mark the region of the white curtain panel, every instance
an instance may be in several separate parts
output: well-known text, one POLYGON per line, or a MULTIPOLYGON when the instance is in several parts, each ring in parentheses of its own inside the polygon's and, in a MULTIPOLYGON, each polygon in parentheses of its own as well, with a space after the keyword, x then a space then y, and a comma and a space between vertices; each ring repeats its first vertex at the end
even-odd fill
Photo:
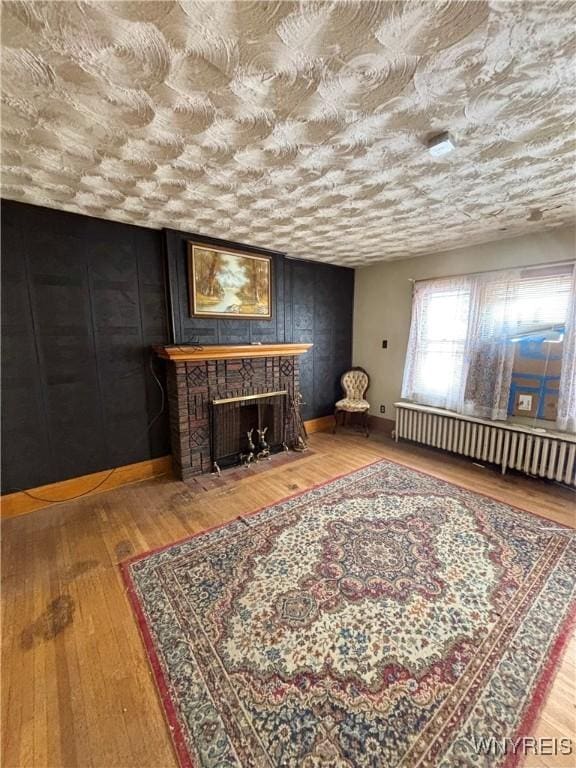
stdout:
POLYGON ((447 279, 415 282, 413 292, 412 319, 403 380, 402 397, 415 402, 458 411, 462 410, 464 387, 464 357, 469 316, 471 281, 467 276, 447 279))
POLYGON ((475 276, 471 283, 470 307, 463 376, 465 381, 463 406, 460 412, 477 417, 496 420, 506 420, 508 416, 508 401, 513 371, 515 348, 512 340, 519 331, 521 321, 515 309, 518 303, 521 275, 517 269, 475 276))
POLYGON ((572 279, 570 301, 566 322, 566 327, 563 348, 563 352, 558 407, 557 428, 563 431, 576 432, 576 266, 573 270, 572 279))

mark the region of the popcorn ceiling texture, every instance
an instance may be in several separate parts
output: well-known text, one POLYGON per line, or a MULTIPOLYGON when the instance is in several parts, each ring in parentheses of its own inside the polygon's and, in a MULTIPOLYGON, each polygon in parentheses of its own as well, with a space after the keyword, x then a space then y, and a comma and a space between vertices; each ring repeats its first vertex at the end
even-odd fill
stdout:
POLYGON ((374 2, 2 2, 2 151, 3 197, 149 227, 171 227, 287 251, 292 255, 352 266, 453 248, 565 223, 573 218, 574 162, 574 4, 566 2, 374 2), (423 146, 430 134, 449 128, 459 148, 445 158, 431 158, 423 146))

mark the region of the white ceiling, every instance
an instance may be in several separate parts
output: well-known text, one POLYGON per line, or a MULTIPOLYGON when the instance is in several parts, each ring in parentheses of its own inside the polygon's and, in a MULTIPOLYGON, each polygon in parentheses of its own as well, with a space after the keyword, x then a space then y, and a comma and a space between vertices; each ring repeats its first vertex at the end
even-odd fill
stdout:
POLYGON ((328 2, 214 2, 2 2, 2 160, 3 197, 150 227, 171 227, 287 251, 291 255, 353 266, 453 248, 567 223, 574 214, 574 124, 576 100, 574 58, 574 2, 371 2, 367 0, 328 2), (445 158, 430 158, 423 143, 432 134, 449 128, 459 147, 445 158))

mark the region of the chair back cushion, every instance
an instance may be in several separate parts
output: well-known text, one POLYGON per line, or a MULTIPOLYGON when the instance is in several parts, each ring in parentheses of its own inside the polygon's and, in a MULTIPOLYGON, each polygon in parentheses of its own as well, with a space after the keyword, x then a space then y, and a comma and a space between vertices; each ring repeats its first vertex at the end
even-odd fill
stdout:
POLYGON ((341 383, 347 398, 354 400, 362 400, 369 385, 369 379, 367 374, 364 370, 354 369, 348 371, 342 375, 341 383))

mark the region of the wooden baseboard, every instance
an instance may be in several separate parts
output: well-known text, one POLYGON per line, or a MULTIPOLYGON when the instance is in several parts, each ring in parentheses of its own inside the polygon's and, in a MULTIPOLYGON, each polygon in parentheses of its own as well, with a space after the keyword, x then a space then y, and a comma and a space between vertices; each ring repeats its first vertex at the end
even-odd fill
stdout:
MULTIPOLYGON (((63 503, 81 495, 87 496, 113 489, 123 485, 170 473, 171 469, 171 455, 160 458, 117 467, 109 477, 110 470, 99 472, 29 489, 28 493, 18 492, 0 497, 0 519, 6 519, 29 513, 59 503, 63 503)), ((305 425, 308 433, 312 433, 331 429, 333 424, 333 416, 330 415, 306 421, 305 425)))
POLYGON ((107 470, 42 486, 28 490, 29 495, 19 492, 0 497, 0 518, 5 519, 25 514, 58 503, 62 503, 80 495, 88 496, 110 490, 126 484, 137 482, 157 476, 171 473, 171 456, 163 457, 118 467, 110 474, 111 470, 107 470))
POLYGON ((329 415, 309 420, 304 422, 306 429, 309 434, 316 432, 330 430, 332 429, 334 423, 334 419, 333 415, 329 415))
POLYGON ((369 415, 369 428, 371 432, 382 433, 391 437, 395 427, 395 420, 372 415, 369 415))
MULTIPOLYGON (((374 432, 381 433, 391 436, 395 426, 395 420, 369 415, 369 429, 374 432)), ((306 421, 305 424, 306 429, 309 434, 320 431, 331 431, 334 424, 334 415, 329 415, 306 421)))

